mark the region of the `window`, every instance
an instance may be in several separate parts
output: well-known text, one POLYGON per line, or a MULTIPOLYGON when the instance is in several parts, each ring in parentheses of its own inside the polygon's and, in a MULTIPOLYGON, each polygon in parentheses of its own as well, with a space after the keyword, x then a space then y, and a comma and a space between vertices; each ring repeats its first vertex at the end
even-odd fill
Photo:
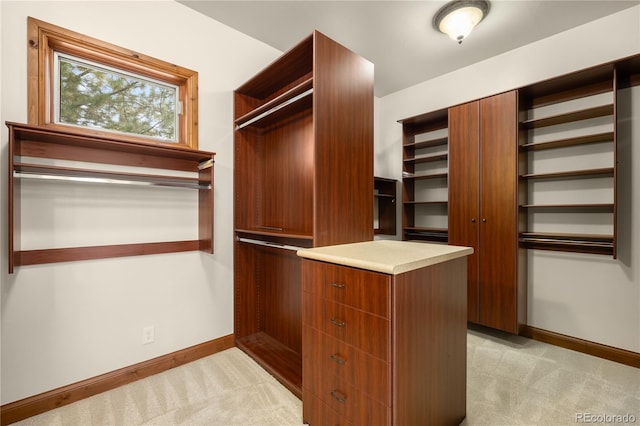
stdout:
POLYGON ((180 144, 197 150, 197 73, 193 71, 85 36, 29 17, 28 22, 28 36, 29 42, 28 63, 29 83, 28 87, 29 119, 30 124, 72 127, 87 133, 115 132, 124 140, 158 143, 180 144))

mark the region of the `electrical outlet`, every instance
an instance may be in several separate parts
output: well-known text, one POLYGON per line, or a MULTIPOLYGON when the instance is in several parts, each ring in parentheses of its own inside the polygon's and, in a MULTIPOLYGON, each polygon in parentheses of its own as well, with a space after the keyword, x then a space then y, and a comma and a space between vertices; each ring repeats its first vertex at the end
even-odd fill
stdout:
POLYGON ((143 327, 142 334, 142 344, 149 344, 154 342, 155 340, 155 328, 152 324, 151 326, 147 326, 143 327))

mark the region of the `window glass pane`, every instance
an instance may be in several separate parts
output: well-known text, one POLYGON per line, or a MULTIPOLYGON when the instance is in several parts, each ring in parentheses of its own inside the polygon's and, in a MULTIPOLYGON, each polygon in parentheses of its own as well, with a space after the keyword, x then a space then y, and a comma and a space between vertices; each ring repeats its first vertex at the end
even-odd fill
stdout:
POLYGON ((56 53, 56 62, 58 74, 57 101, 56 122, 63 124, 95 128, 162 139, 172 141, 177 141, 178 100, 179 101, 178 87, 139 76, 108 68, 86 61, 56 53))

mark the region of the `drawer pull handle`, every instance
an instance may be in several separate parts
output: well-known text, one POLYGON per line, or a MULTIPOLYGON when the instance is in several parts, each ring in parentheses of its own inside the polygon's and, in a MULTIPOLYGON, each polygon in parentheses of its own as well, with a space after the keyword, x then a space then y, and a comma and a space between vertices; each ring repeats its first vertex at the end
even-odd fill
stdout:
POLYGON ((331 321, 335 326, 340 327, 345 327, 346 323, 344 321, 340 321, 334 318, 331 318, 331 321))
POLYGON ((346 362, 347 361, 341 358, 336 354, 333 354, 329 356, 333 361, 340 365, 344 365, 346 362))
POLYGON ((346 404, 346 396, 343 395, 336 390, 335 389, 330 392, 330 393, 333 398, 340 403, 344 404, 345 402, 346 404))
POLYGON ((341 289, 343 289, 347 286, 345 284, 341 284, 333 282, 331 282, 330 285, 336 288, 341 289))

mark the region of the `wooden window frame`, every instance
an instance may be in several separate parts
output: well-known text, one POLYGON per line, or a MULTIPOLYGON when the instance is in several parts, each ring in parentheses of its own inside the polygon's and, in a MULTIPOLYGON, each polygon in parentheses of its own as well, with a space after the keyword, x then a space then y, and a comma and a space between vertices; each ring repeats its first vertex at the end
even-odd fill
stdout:
POLYGON ((53 70, 54 51, 58 51, 151 78, 173 84, 179 87, 182 112, 179 121, 177 142, 166 142, 154 138, 132 135, 118 135, 119 140, 184 147, 190 149, 198 150, 198 75, 195 71, 160 60, 47 23, 28 16, 27 34, 28 40, 27 68, 28 76, 28 124, 44 125, 67 130, 71 127, 79 133, 94 135, 104 135, 108 133, 113 136, 111 131, 66 125, 54 122, 54 91, 53 70))

